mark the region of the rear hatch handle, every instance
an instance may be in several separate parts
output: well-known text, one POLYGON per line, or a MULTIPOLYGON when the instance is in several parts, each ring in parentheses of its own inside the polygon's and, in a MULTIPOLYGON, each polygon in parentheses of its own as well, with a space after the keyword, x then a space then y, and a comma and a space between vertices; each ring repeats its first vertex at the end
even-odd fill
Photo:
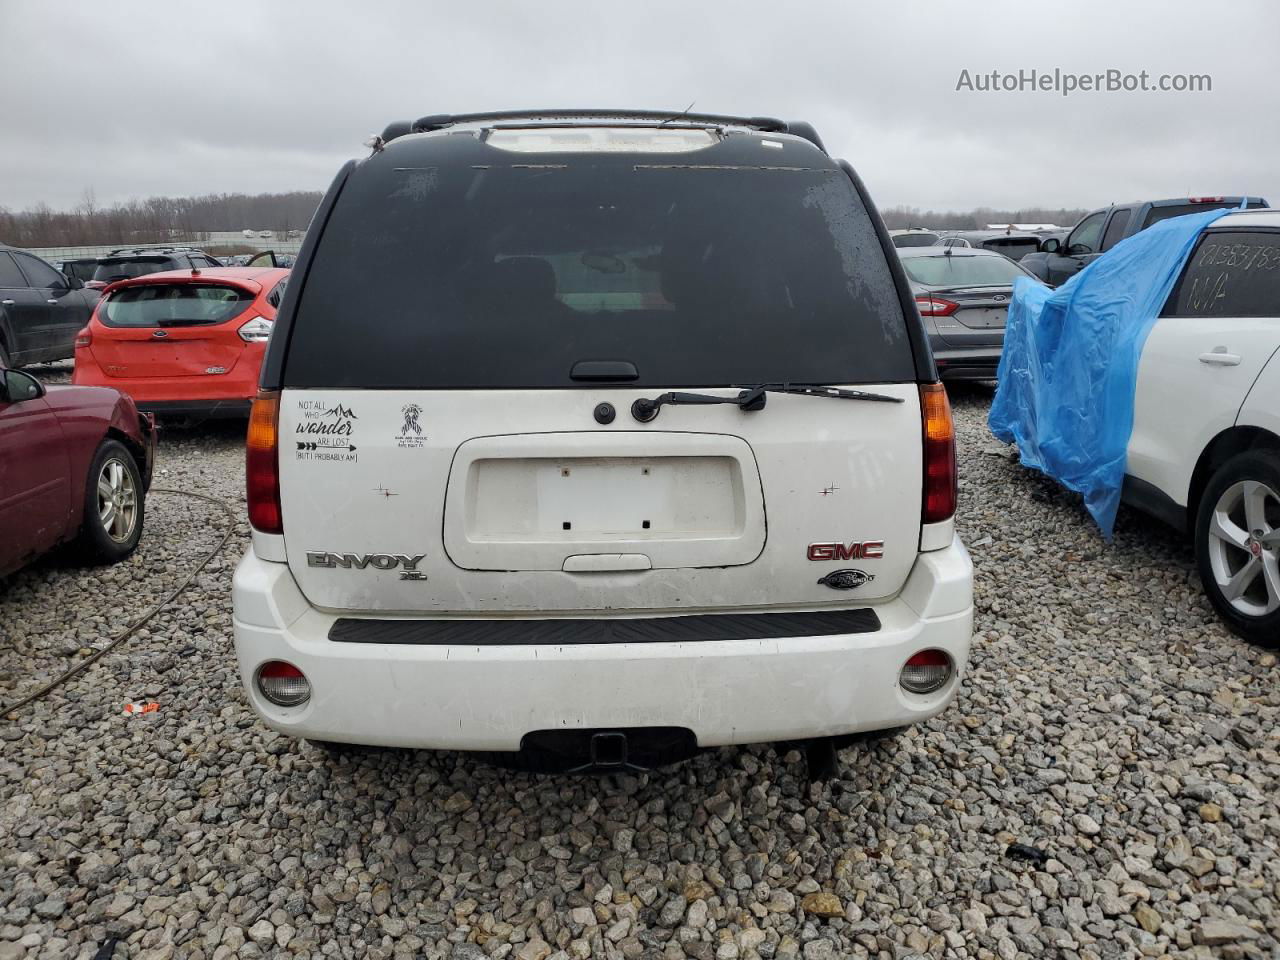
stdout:
POLYGON ((897 403, 904 402, 903 398, 818 384, 767 383, 741 389, 737 395, 728 397, 705 394, 682 392, 668 392, 653 398, 640 398, 633 402, 631 409, 633 417, 639 422, 651 422, 664 405, 734 404, 744 411, 753 412, 764 408, 768 393, 783 393, 842 399, 897 403))

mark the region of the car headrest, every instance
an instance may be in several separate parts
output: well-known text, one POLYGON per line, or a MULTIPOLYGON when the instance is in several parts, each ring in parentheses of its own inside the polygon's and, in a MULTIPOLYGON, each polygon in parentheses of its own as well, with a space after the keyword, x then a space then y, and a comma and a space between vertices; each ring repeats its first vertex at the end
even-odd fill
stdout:
POLYGON ((502 259, 495 263, 492 278, 495 294, 503 300, 516 300, 535 303, 553 301, 557 292, 556 275, 550 263, 540 257, 521 256, 502 259))

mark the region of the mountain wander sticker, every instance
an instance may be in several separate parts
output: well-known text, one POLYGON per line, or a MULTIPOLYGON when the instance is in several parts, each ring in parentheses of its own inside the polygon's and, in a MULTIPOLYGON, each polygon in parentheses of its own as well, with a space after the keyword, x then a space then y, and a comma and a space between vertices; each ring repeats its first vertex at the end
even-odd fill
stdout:
POLYGON ((352 441, 356 422, 358 418, 351 408, 339 403, 306 399, 298 402, 299 421, 295 428, 295 456, 297 460, 309 460, 339 462, 355 462, 358 457, 357 448, 352 441))

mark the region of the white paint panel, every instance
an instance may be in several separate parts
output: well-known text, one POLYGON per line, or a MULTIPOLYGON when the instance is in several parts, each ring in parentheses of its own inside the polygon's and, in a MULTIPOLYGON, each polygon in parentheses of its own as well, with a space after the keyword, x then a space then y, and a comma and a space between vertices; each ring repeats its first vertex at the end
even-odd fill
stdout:
MULTIPOLYGON (((922 450, 919 399, 915 383, 860 386, 902 398, 899 404, 774 394, 761 411, 745 412, 732 405, 666 406, 652 423, 638 423, 628 412, 633 401, 661 391, 611 386, 558 390, 284 390, 280 412, 282 508, 289 567, 310 604, 325 610, 408 615, 556 615, 610 611, 644 612, 828 606, 846 608, 898 595, 920 548, 922 450), (560 454, 599 459, 675 456, 735 460, 740 472, 742 515, 729 528, 743 534, 711 545, 673 536, 679 522, 695 534, 724 524, 726 498, 703 497, 706 517, 692 520, 673 508, 656 544, 612 536, 589 547, 558 544, 553 569, 466 569, 452 551, 464 516, 445 509, 473 444, 493 440, 519 456, 538 459, 554 435, 575 438, 560 454), (308 567, 307 552, 424 555, 414 579, 401 579, 401 569, 308 567), (651 554, 653 568, 567 572, 561 568, 569 555, 598 554, 651 554), (885 541, 883 558, 817 562, 806 559, 809 543, 885 541), (818 580, 842 567, 861 569, 876 578, 850 590, 834 590, 818 580), (618 410, 612 424, 596 424, 592 410, 606 400, 618 410), (724 566, 664 565, 701 562, 721 550, 724 566), (670 559, 680 549, 704 554, 690 559, 670 559)), ((617 506, 617 528, 645 519, 630 507, 617 506)), ((582 513, 599 529, 608 494, 582 513)), ((736 396, 736 390, 690 384, 682 389, 736 396)), ((716 471, 698 470, 710 482, 716 471)))

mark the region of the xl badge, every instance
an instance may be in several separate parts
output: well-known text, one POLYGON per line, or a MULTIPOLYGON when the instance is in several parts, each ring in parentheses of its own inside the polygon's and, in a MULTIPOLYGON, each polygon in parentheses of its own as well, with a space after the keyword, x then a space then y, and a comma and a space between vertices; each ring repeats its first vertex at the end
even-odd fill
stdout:
POLYGON ((842 569, 831 572, 816 582, 836 590, 848 590, 858 587, 875 579, 875 575, 867 573, 859 569, 842 569))

